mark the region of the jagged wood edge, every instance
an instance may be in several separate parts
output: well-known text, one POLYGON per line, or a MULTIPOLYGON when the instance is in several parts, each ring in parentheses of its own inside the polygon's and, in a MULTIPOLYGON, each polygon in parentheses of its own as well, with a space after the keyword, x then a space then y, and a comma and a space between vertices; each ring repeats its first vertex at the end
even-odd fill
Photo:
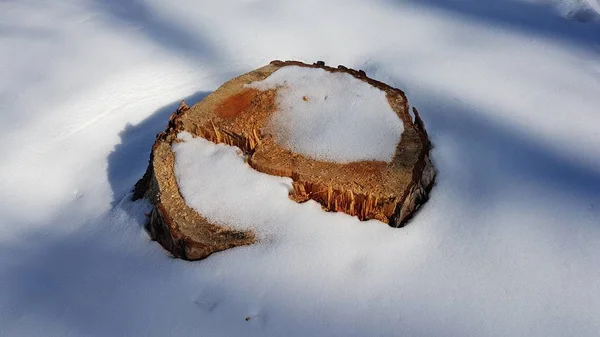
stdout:
MULTIPOLYGON (((179 107, 170 117, 166 130, 157 135, 151 151, 149 164, 143 177, 135 184, 132 197, 134 201, 143 198, 149 199, 154 206, 146 224, 146 229, 152 239, 158 242, 175 257, 187 260, 197 260, 205 258, 215 252, 239 246, 253 244, 256 240, 255 234, 251 231, 243 231, 208 223, 198 213, 187 206, 179 191, 172 191, 171 196, 180 199, 179 203, 185 212, 197 215, 200 219, 195 220, 205 223, 205 234, 221 239, 226 239, 212 245, 202 244, 183 234, 161 200, 161 192, 155 173, 154 165, 156 152, 159 146, 168 145, 168 156, 175 157, 171 150, 171 143, 175 141, 179 132, 184 130, 181 119, 184 113, 190 109, 183 100, 179 107)), ((175 171, 173 166, 170 171, 175 171)))
MULTIPOLYGON (((416 213, 425 202, 429 199, 429 195, 435 181, 436 173, 430 158, 430 152, 432 145, 430 141, 423 121, 417 109, 413 107, 414 122, 409 124, 421 138, 422 146, 418 159, 413 168, 411 183, 403 192, 401 197, 389 221, 389 225, 396 228, 403 227, 416 213)), ((292 65, 313 68, 320 68, 334 73, 339 72, 347 73, 360 80, 364 81, 373 86, 389 94, 391 93, 399 95, 403 100, 404 108, 402 112, 404 115, 403 121, 413 121, 409 113, 408 99, 403 91, 384 83, 368 77, 365 71, 361 70, 357 70, 340 65, 336 68, 325 65, 324 61, 319 61, 312 64, 307 64, 302 62, 289 60, 285 61, 275 60, 270 63, 280 67, 292 65)))

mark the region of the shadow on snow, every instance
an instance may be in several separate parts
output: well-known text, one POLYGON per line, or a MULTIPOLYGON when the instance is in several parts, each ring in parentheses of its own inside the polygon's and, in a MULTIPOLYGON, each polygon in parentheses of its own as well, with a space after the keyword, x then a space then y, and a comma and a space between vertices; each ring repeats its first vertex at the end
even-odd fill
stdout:
MULTIPOLYGON (((457 17, 462 17, 475 20, 491 26, 501 27, 543 38, 559 39, 564 42, 586 48, 592 48, 597 51, 600 47, 600 25, 595 23, 583 23, 566 19, 553 11, 550 6, 520 1, 492 0, 488 1, 470 0, 391 0, 402 4, 409 2, 416 6, 441 10, 457 17)), ((574 19, 582 21, 590 15, 600 17, 600 13, 590 12, 592 13, 573 13, 574 19)))

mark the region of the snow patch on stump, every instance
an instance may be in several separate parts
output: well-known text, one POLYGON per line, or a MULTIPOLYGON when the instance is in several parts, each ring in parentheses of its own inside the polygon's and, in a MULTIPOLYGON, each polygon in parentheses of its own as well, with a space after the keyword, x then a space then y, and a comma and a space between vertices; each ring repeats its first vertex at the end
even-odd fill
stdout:
POLYGON ((201 214, 212 223, 242 229, 263 229, 263 233, 273 222, 281 223, 288 215, 290 208, 298 204, 287 197, 292 188, 292 180, 289 178, 273 176, 256 171, 245 162, 240 150, 236 147, 224 144, 217 144, 200 137, 194 137, 188 132, 182 132, 177 135, 180 142, 174 143, 172 147, 175 154, 175 163, 174 168, 180 192, 184 198, 187 205, 201 214))
POLYGON ((390 162, 395 154, 396 147, 404 130, 402 122, 389 105, 385 92, 349 74, 341 72, 335 73, 318 68, 311 68, 295 66, 287 66, 276 71, 264 80, 251 83, 246 86, 261 90, 277 89, 277 112, 271 116, 267 129, 279 144, 295 152, 313 159, 342 163, 366 160, 390 162))
POLYGON ((367 223, 372 226, 377 220, 362 222, 344 213, 324 213, 320 205, 314 201, 299 204, 287 197, 292 188, 292 182, 290 178, 273 176, 256 171, 248 165, 237 147, 224 144, 216 144, 201 137, 195 137, 187 132, 180 132, 177 137, 179 141, 172 145, 175 156, 174 169, 180 191, 188 206, 201 214, 212 223, 241 230, 254 230, 261 238, 282 236, 282 225, 296 229, 287 234, 302 237, 308 222, 317 220, 323 223, 335 223, 354 224, 367 223))

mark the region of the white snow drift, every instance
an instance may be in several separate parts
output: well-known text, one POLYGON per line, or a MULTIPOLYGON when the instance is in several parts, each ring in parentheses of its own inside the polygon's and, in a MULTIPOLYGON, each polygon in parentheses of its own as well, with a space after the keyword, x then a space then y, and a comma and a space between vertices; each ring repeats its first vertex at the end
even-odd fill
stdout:
POLYGON ((287 66, 276 71, 264 80, 252 83, 247 86, 262 90, 278 88, 276 100, 278 110, 271 118, 268 128, 280 144, 296 152, 318 160, 341 162, 346 162, 366 160, 391 161, 403 131, 403 123, 388 103, 385 92, 346 73, 333 73, 320 69, 292 66, 287 66))
MULTIPOLYGON (((0 282, 0 336, 558 336, 598 336, 600 326, 600 212, 600 25, 565 19, 550 8, 527 1, 489 0, 429 0, 183 1, 155 0, 0 1, 0 282), (257 197, 273 191, 292 216, 266 229, 281 214, 272 207, 254 217, 264 235, 259 243, 222 252, 196 263, 173 259, 142 229, 149 209, 145 201, 131 202, 128 192, 145 171, 152 143, 183 97, 191 104, 232 77, 267 64, 274 59, 320 60, 366 70, 369 76, 403 89, 421 113, 434 146, 432 157, 439 172, 430 200, 406 228, 394 229, 377 221, 361 222, 344 214, 322 212, 315 202, 287 207, 288 180, 255 177, 252 181, 220 181, 224 185, 253 191, 257 197)), ((212 162, 225 170, 244 170, 226 147, 212 145, 196 149, 196 139, 177 150, 194 153, 212 162)), ((213 183, 205 180, 202 189, 213 191, 213 183)))

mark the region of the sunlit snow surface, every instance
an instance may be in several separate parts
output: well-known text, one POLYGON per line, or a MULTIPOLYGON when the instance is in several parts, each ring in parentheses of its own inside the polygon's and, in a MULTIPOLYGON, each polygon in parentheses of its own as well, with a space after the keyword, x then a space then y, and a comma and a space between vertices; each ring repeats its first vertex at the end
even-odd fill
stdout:
MULTIPOLYGON (((600 331, 600 108, 600 25, 563 18, 552 5, 517 0, 253 1, 45 1, 0 1, 0 270, 0 336, 594 336, 600 331), (368 76, 402 89, 421 113, 434 146, 432 156, 439 175, 429 201, 407 227, 398 230, 376 221, 362 222, 342 214, 307 211, 293 214, 304 219, 284 219, 257 244, 221 252, 195 263, 173 259, 142 229, 150 206, 144 201, 130 202, 130 189, 144 173, 153 141, 183 97, 192 105, 227 80, 275 60, 296 59, 364 69, 368 76)), ((289 182, 283 182, 277 193, 283 197, 289 182)), ((321 210, 315 202, 296 206, 321 210)))
POLYGON ((285 147, 311 158, 319 160, 339 162, 348 162, 366 160, 391 161, 403 131, 403 123, 388 103, 385 92, 346 73, 332 73, 322 69, 293 66, 286 66, 276 71, 264 80, 247 85, 260 90, 278 89, 276 99, 277 111, 272 117, 267 128, 274 136, 276 141, 285 147))

